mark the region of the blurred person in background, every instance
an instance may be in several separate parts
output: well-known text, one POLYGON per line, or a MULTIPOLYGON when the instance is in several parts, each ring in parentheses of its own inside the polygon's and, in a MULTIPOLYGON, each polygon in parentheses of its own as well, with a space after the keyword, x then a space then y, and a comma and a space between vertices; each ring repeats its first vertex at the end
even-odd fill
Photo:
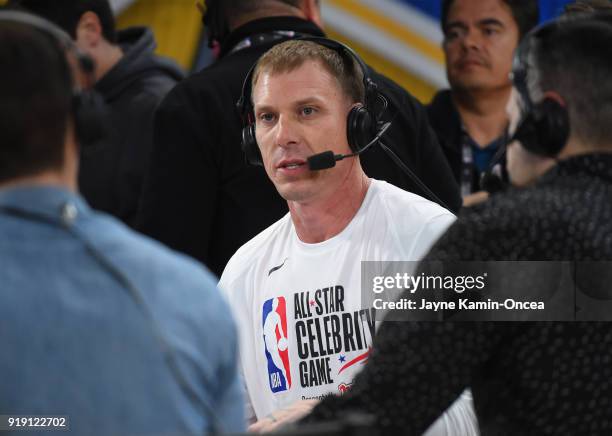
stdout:
MULTIPOLYGON (((204 20, 210 43, 218 46, 219 58, 214 64, 191 76, 176 87, 161 104, 155 119, 154 146, 151 167, 144 193, 139 229, 158 240, 203 262, 215 273, 220 275, 229 259, 240 246, 287 213, 287 204, 278 194, 261 167, 247 165, 241 147, 242 120, 235 105, 240 96, 244 79, 251 67, 263 53, 276 44, 302 35, 323 36, 320 6, 318 0, 206 0, 204 20)), ((383 140, 450 210, 456 211, 461 203, 457 185, 428 122, 424 108, 414 97, 386 77, 371 70, 371 74, 389 100, 388 119, 395 117, 383 140)), ((428 198, 433 198, 410 178, 378 147, 373 147, 360 157, 366 174, 428 198)))
MULTIPOLYGON (((463 213, 424 259, 451 264, 474 261, 524 261, 542 268, 560 261, 574 266, 573 281, 579 289, 583 279, 593 286, 582 289, 605 304, 611 301, 609 273, 612 256, 612 111, 612 13, 582 15, 556 20, 527 34, 517 52, 512 73, 514 87, 508 106, 509 122, 508 171, 513 188, 463 213)), ((594 322, 384 322, 377 334, 369 363, 357 377, 352 390, 342 397, 324 399, 305 420, 309 422, 333 419, 351 410, 371 413, 384 434, 419 435, 468 385, 472 389, 481 435, 612 435, 612 323, 596 322, 576 306, 569 307, 574 319, 594 322)), ((523 295, 532 296, 537 275, 527 278, 520 276, 506 277, 523 295)))
POLYGON ((0 362, 0 410, 7 415, 64 415, 72 435, 107 435, 202 434, 213 431, 241 431, 243 427, 243 408, 237 369, 237 336, 230 310, 216 288, 214 278, 201 265, 135 233, 113 217, 93 211, 77 193, 78 148, 84 133, 95 131, 99 107, 89 91, 82 91, 72 78, 79 69, 85 75, 91 61, 77 51, 68 35, 51 23, 34 15, 3 10, 0 14, 0 64, 8 67, 0 69, 0 266, 0 341, 3 350, 0 362))
POLYGON ((162 98, 183 76, 183 72, 173 61, 154 55, 156 45, 152 31, 145 27, 134 27, 117 31, 109 0, 12 0, 13 4, 55 23, 71 36, 79 49, 90 56, 94 62, 93 83, 88 84, 101 94, 109 107, 110 117, 108 137, 97 144, 80 149, 79 190, 93 208, 112 214, 129 225, 133 226, 141 195, 143 182, 151 151, 154 112, 162 98))
POLYGON ((504 150, 508 120, 505 110, 513 86, 509 79, 513 54, 522 36, 538 23, 538 1, 510 0, 443 0, 441 23, 444 34, 443 46, 450 89, 438 92, 428 107, 429 118, 460 188, 465 206, 470 206, 485 199, 489 195, 485 190, 496 191, 501 189, 507 181, 504 150), (481 181, 486 173, 484 188, 481 181))

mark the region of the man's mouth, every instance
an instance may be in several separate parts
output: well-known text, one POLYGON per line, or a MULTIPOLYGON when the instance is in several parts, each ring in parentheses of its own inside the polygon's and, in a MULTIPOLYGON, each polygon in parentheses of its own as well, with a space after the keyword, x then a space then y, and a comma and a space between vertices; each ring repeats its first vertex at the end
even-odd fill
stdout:
POLYGON ((284 169, 295 169, 305 165, 306 163, 305 161, 301 160, 285 160, 287 161, 282 161, 278 164, 277 168, 284 169))
POLYGON ((479 66, 484 68, 485 64, 482 60, 473 58, 466 58, 468 59, 463 59, 460 61, 458 63, 459 68, 465 68, 471 66, 479 66))

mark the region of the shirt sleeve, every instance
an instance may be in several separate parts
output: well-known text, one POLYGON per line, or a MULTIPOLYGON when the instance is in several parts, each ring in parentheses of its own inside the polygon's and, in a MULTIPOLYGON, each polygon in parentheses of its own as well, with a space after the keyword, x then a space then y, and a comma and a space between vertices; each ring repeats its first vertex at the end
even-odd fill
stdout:
POLYGON ((461 395, 442 416, 435 421, 427 430, 423 436, 477 436, 480 434, 476 415, 474 409, 471 390, 466 389, 461 395))
POLYGON ((241 261, 236 257, 232 258, 221 276, 218 286, 231 308, 238 325, 239 341, 239 352, 236 358, 239 367, 240 381, 244 405, 245 419, 247 426, 257 421, 257 415, 251 397, 257 395, 256 392, 251 392, 247 381, 249 376, 248 370, 245 366, 244 362, 252 361, 253 357, 249 358, 249 356, 254 356, 254 345, 250 335, 252 328, 251 317, 247 309, 248 305, 241 296, 247 295, 243 278, 237 271, 237 265, 241 261))
POLYGON ((455 221, 456 217, 450 213, 443 213, 432 218, 423 228, 419 234, 414 245, 415 247, 414 259, 423 259, 425 256, 435 244, 445 233, 455 221))

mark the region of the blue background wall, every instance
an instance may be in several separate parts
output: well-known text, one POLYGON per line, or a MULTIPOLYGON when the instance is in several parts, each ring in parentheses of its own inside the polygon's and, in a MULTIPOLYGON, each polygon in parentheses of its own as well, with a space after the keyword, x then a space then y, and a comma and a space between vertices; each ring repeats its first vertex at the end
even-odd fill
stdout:
MULTIPOLYGON (((544 21, 557 15, 560 13, 564 5, 571 2, 571 0, 539 0, 540 7, 541 21, 544 21)), ((438 18, 440 17, 441 1, 433 0, 396 0, 397 2, 408 4, 415 7, 432 16, 438 18)))

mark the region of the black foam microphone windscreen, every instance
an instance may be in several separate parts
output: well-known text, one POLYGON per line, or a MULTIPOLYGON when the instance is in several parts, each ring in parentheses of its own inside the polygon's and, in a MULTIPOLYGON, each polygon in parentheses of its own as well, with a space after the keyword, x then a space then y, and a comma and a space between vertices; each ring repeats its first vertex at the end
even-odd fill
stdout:
POLYGON ((334 153, 331 151, 327 151, 308 157, 307 162, 310 170, 315 171, 332 168, 336 165, 336 159, 334 153))

